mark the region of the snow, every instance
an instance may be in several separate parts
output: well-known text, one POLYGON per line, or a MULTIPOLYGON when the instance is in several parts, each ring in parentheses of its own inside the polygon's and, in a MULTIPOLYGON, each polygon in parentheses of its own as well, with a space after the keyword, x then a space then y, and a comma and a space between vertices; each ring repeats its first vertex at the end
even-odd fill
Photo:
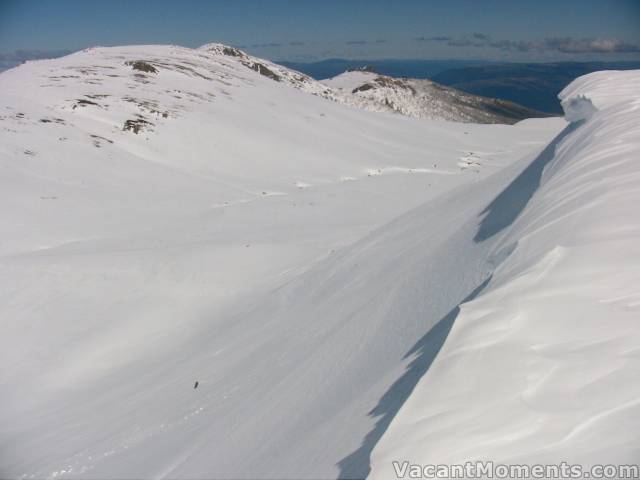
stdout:
POLYGON ((636 100, 613 104, 584 123, 567 126, 563 119, 531 119, 513 126, 464 124, 364 111, 341 104, 296 73, 254 57, 229 55, 219 43, 196 49, 168 46, 94 48, 59 59, 31 62, 0 74, 0 326, 0 477, 34 478, 330 478, 366 476, 373 448, 373 476, 386 476, 387 460, 395 455, 435 455, 458 459, 477 446, 489 449, 514 441, 504 455, 530 452, 533 441, 564 438, 567 457, 615 451, 622 459, 637 445, 636 429, 618 429, 618 420, 632 425, 637 372, 637 263, 633 154, 637 148, 636 100), (276 82, 252 68, 257 62, 282 77, 276 82), (146 74, 126 64, 142 60, 158 69, 146 74), (516 427, 536 419, 534 440, 516 427), (496 385, 496 367, 504 368, 505 385, 496 385), (139 133, 125 129, 127 120, 138 121, 139 133), (454 321, 460 302, 476 294, 454 321))
POLYGON ((378 74, 373 72, 356 70, 354 71, 348 71, 334 77, 322 80, 322 83, 334 88, 347 91, 351 91, 356 88, 361 86, 366 83, 374 81, 378 74))
MULTIPOLYGON (((418 465, 463 464, 467 461, 492 461, 496 464, 580 464, 586 469, 595 464, 633 464, 640 458, 640 384, 636 381, 640 373, 638 309, 640 302, 640 224, 636 209, 640 201, 637 161, 640 155, 640 126, 637 113, 640 106, 640 72, 599 72, 577 79, 559 95, 573 120, 541 156, 525 168, 517 179, 490 202, 468 242, 485 245, 487 258, 496 258, 488 281, 462 304, 443 347, 373 450, 371 478, 397 478, 391 462, 405 460, 418 465), (589 116, 574 115, 579 103, 593 105, 589 116), (527 199, 520 198, 532 182, 535 187, 527 199)), ((412 353, 406 361, 416 362, 433 351, 423 349, 412 353)))

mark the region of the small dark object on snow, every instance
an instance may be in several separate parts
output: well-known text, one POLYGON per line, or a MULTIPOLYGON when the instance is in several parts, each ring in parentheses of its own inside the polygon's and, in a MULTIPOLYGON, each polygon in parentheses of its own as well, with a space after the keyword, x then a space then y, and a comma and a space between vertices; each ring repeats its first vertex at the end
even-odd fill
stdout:
POLYGON ((193 388, 196 389, 197 389, 197 388, 199 384, 199 383, 200 382, 196 381, 193 388))

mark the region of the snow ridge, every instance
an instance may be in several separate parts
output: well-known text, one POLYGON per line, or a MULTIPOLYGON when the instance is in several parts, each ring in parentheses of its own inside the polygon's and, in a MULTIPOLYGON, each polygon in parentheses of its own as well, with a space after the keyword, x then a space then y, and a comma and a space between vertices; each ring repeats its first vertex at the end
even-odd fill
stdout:
MULTIPOLYGON (((491 249, 500 260, 486 286, 476 298, 464 303, 440 352, 373 451, 371 478, 395 478, 392 460, 405 460, 419 465, 463 464, 467 461, 492 461, 496 464, 580 464, 586 469, 595 464, 634 464, 639 457, 640 430, 632 427, 640 416, 640 385, 634 380, 640 373, 638 309, 640 302, 640 221, 636 207, 640 202, 640 179, 636 162, 640 155, 640 123, 636 120, 640 102, 640 72, 598 72, 575 80, 560 95, 571 124, 556 138, 538 174, 533 176, 530 165, 514 182, 536 180, 537 188, 519 214, 499 231, 477 238, 483 243, 493 243, 491 249)), ((508 187, 487 208, 480 224, 510 205, 508 187)))

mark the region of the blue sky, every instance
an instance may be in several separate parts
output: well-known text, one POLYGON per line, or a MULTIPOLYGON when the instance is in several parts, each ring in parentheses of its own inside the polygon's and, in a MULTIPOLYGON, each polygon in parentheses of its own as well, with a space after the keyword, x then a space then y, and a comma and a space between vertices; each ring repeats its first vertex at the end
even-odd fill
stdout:
POLYGON ((481 59, 523 61, 611 59, 640 59, 640 0, 513 0, 450 0, 446 1, 406 0, 306 0, 130 1, 68 0, 0 0, 0 61, 58 55, 64 51, 99 45, 170 43, 193 47, 213 41, 236 45, 256 55, 277 60, 315 60, 335 57, 366 59, 395 58, 451 59, 481 59))

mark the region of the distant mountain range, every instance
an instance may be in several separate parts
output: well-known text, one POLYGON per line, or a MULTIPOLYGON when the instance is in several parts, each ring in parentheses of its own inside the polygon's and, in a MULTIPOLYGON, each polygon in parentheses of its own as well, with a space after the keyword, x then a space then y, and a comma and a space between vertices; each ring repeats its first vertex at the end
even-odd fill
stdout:
POLYGON ((314 63, 301 63, 281 62, 281 63, 318 79, 333 77, 341 71, 370 65, 379 73, 395 77, 427 78, 444 85, 450 86, 468 93, 511 101, 532 109, 552 114, 561 114, 562 110, 556 94, 577 77, 596 71, 605 70, 625 70, 640 69, 640 61, 632 62, 570 62, 548 63, 513 63, 503 64, 478 61, 380 60, 376 61, 344 60, 333 59, 314 63))

